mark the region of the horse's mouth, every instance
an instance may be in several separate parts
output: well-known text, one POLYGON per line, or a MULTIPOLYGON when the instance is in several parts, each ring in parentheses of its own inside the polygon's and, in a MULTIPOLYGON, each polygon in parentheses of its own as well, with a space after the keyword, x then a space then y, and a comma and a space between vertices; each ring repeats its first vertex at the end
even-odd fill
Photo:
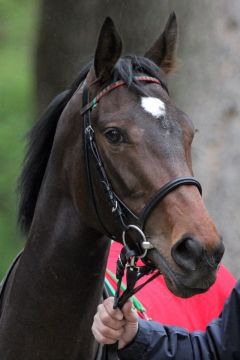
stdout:
POLYGON ((201 271, 198 276, 194 276, 194 281, 191 280, 193 272, 189 274, 183 275, 174 271, 164 258, 158 251, 154 249, 154 250, 150 251, 148 257, 156 267, 156 268, 160 270, 165 280, 167 286, 170 291, 175 295, 179 297, 186 298, 199 294, 206 292, 214 283, 216 279, 216 271, 204 271, 204 275, 201 271))
POLYGON ((206 292, 213 284, 215 281, 216 277, 215 275, 204 282, 204 287, 202 284, 201 287, 189 287, 184 284, 179 277, 175 276, 169 276, 169 273, 167 276, 163 274, 166 283, 169 290, 174 294, 179 297, 185 298, 192 297, 192 296, 206 292))

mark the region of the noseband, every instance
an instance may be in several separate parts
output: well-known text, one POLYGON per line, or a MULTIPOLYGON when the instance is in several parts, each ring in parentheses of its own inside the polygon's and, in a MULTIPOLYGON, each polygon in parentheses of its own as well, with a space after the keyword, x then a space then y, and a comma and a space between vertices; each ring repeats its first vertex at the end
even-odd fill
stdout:
MULTIPOLYGON (((152 244, 147 240, 144 231, 146 222, 150 214, 156 205, 165 198, 165 196, 180 186, 185 185, 191 185, 196 186, 202 195, 202 189, 200 183, 193 177, 179 177, 168 182, 157 191, 146 205, 138 216, 132 212, 129 208, 117 195, 112 188, 99 153, 95 138, 95 134, 91 122, 91 110, 95 107, 102 97, 117 88, 126 84, 123 80, 119 80, 104 88, 93 100, 89 102, 88 87, 86 81, 84 83, 81 115, 83 115, 84 125, 84 130, 85 162, 89 189, 91 196, 91 198, 98 220, 106 235, 112 239, 117 239, 117 236, 109 232, 107 228, 104 224, 99 213, 94 193, 93 182, 90 166, 90 155, 96 165, 99 176, 98 180, 102 185, 113 214, 116 218, 122 230, 122 236, 123 244, 127 247, 126 235, 128 231, 135 231, 138 238, 140 237, 141 241, 140 242, 142 252, 138 253, 138 257, 144 258, 146 255, 148 250, 153 248, 152 244), (129 223, 130 218, 133 223, 129 223)), ((135 76, 134 80, 152 83, 161 84, 160 80, 147 76, 135 76)))

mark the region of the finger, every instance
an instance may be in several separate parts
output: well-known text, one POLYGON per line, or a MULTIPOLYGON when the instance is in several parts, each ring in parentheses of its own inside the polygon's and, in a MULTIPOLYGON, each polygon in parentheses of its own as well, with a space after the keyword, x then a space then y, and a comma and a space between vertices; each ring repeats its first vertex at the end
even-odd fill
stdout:
POLYGON ((113 329, 108 326, 104 325, 101 321, 98 314, 96 314, 96 315, 94 318, 94 322, 92 328, 94 335, 97 334, 99 340, 103 341, 103 339, 108 340, 114 340, 116 341, 120 339, 123 334, 124 330, 124 327, 121 328, 117 330, 113 329))
POLYGON ((101 344, 107 344, 107 345, 116 343, 118 341, 116 340, 104 337, 98 330, 99 329, 93 328, 92 327, 92 332, 97 342, 101 344))
POLYGON ((112 328, 116 330, 120 329, 121 328, 125 325, 126 321, 124 320, 117 320, 111 316, 103 305, 98 307, 98 311, 97 314, 100 319, 100 320, 103 324, 112 328))
POLYGON ((124 317, 127 322, 131 322, 134 323, 138 322, 138 317, 137 312, 133 307, 133 305, 130 299, 123 305, 122 312, 124 317))
POLYGON ((112 338, 117 338, 121 337, 124 331, 124 326, 121 327, 117 329, 112 328, 107 325, 106 325, 102 322, 98 313, 97 313, 94 318, 94 325, 104 336, 112 338))
POLYGON ((109 315, 113 318, 117 320, 123 320, 123 315, 122 311, 119 308, 115 309, 113 308, 114 302, 114 298, 112 297, 108 297, 103 303, 104 306, 109 315))

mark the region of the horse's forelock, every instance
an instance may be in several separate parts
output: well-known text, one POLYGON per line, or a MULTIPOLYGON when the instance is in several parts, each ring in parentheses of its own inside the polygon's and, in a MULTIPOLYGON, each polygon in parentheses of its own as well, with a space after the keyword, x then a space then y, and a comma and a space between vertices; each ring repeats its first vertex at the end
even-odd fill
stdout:
POLYGON ((158 79, 166 88, 167 86, 159 68, 155 63, 145 57, 132 55, 128 55, 119 59, 119 60, 115 66, 113 74, 114 81, 121 80, 125 81, 128 86, 134 91, 142 95, 146 95, 143 87, 141 83, 140 83, 134 79, 134 75, 138 74, 142 74, 147 75, 158 79))

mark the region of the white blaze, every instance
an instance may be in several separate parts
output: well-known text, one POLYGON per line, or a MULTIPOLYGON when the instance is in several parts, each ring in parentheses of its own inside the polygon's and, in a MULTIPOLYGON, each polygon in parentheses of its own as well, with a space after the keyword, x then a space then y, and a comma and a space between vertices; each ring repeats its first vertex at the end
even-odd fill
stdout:
POLYGON ((141 97, 141 105, 145 111, 149 113, 153 116, 157 118, 162 117, 160 116, 165 116, 166 112, 165 105, 163 101, 157 98, 153 97, 141 97))

